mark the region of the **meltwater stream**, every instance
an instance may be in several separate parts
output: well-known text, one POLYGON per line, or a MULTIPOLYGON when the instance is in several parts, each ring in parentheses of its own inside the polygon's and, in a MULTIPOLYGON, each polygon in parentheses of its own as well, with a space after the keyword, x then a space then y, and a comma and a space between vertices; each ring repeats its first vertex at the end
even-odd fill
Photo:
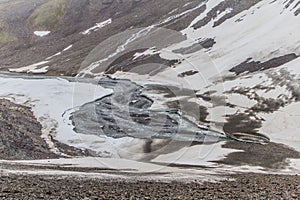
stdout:
MULTIPOLYGON (((129 137, 143 139, 170 139, 180 141, 216 142, 226 140, 227 136, 223 133, 211 130, 205 127, 200 126, 190 120, 182 112, 179 106, 162 106, 158 109, 152 107, 155 101, 143 94, 145 90, 157 90, 158 93, 162 91, 160 86, 150 85, 141 86, 129 80, 123 79, 118 79, 102 78, 98 84, 105 88, 113 89, 113 93, 82 106, 71 115, 75 131, 79 133, 98 135, 105 135, 109 137, 116 138, 129 137)), ((182 90, 182 89, 173 87, 172 92, 176 94, 175 89, 182 90)))

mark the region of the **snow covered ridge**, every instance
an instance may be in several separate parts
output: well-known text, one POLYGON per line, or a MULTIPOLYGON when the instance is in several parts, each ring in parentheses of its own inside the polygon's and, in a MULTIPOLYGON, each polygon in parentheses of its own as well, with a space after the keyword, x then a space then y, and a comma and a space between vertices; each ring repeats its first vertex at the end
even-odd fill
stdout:
POLYGON ((99 23, 96 23, 96 25, 82 32, 80 33, 84 35, 89 35, 90 33, 98 30, 112 23, 112 19, 111 18, 109 19, 99 23))

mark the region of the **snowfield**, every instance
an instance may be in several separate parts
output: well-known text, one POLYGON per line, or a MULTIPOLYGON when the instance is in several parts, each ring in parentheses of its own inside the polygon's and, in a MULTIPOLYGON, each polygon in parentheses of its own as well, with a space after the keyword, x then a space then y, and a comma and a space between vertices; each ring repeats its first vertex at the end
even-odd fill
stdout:
MULTIPOLYGON (((160 58, 167 60, 181 60, 170 67, 147 75, 134 72, 134 68, 128 71, 117 69, 111 76, 117 78, 127 78, 143 85, 151 83, 158 83, 168 85, 172 85, 195 90, 197 95, 211 93, 209 102, 199 98, 192 97, 188 100, 205 106, 209 114, 207 118, 210 122, 210 126, 220 130, 235 117, 247 115, 249 120, 257 123, 260 128, 252 131, 266 134, 272 142, 285 144, 299 152, 300 140, 299 128, 296 122, 300 113, 298 104, 300 91, 299 84, 299 75, 300 33, 299 15, 295 13, 300 6, 296 1, 289 2, 282 0, 275 1, 271 0, 263 0, 247 9, 228 17, 235 9, 228 7, 221 11, 217 10, 216 15, 208 22, 197 28, 197 23, 207 20, 208 15, 215 10, 223 2, 211 0, 200 4, 197 8, 206 5, 205 10, 191 21, 188 27, 180 32, 188 38, 177 43, 173 43, 167 47, 157 48, 162 45, 150 43, 147 50, 139 51, 133 55, 132 61, 145 58, 152 57, 158 54, 160 58), (210 48, 201 48, 199 44, 207 39, 213 39, 214 43, 210 48), (196 73, 181 77, 180 75, 192 71, 196 73), (244 67, 242 73, 238 72, 239 67, 244 67), (216 25, 217 21, 225 19, 222 23, 216 25), (183 51, 181 49, 191 49, 183 51)), ((145 45, 148 45, 147 32, 155 31, 155 25, 143 29, 143 34, 133 34, 123 45, 118 47, 115 53, 102 57, 100 61, 96 61, 82 70, 81 74, 103 75, 103 71, 97 69, 104 69, 103 65, 107 66, 127 51, 132 51, 139 48, 140 44, 136 44, 135 40, 142 42, 145 37, 145 45)), ((162 161, 175 158, 177 153, 157 157, 162 161)), ((173 10, 165 21, 177 19, 181 14, 173 14, 177 10, 173 10)), ((177 159, 180 164, 194 163, 190 159, 183 157, 177 159)), ((185 15, 194 10, 186 10, 185 15)), ((154 108, 160 105, 153 105, 154 108)), ((186 151, 193 151, 191 148, 186 151)))
MULTIPOLYGON (((84 158, 75 160, 25 161, 20 163, 27 164, 35 164, 42 165, 46 163, 51 165, 62 163, 66 164, 69 162, 76 167, 97 167, 101 168, 106 167, 114 169, 135 169, 139 172, 160 171, 161 165, 155 165, 138 163, 134 164, 128 160, 139 160, 147 158, 147 154, 143 153, 143 146, 145 141, 139 139, 127 138, 114 139, 104 136, 89 135, 76 133, 73 129, 73 125, 69 119, 69 114, 80 106, 90 101, 111 93, 111 91, 90 83, 86 83, 74 82, 59 78, 38 78, 34 79, 28 78, 12 78, 5 76, 0 76, 1 91, 0 96, 16 103, 24 104, 33 108, 34 113, 43 127, 43 137, 55 153, 60 154, 58 150, 53 147, 50 135, 60 141, 69 145, 79 148, 86 148, 98 152, 99 156, 108 157, 107 159, 99 158, 95 158, 95 162, 87 162, 84 158), (126 163, 133 164, 130 168, 126 163), (139 169, 133 168, 135 165, 139 169)), ((222 147, 222 143, 209 145, 187 146, 176 152, 167 154, 156 155, 150 162, 164 164, 170 163, 180 165, 203 166, 224 169, 228 167, 213 162, 224 158, 230 153, 240 151, 232 149, 226 149, 222 147)), ((279 111, 280 115, 274 113, 267 117, 263 127, 264 132, 270 131, 271 141, 282 143, 295 148, 299 147, 300 138, 296 131, 299 129, 297 121, 299 116, 292 116, 287 125, 285 117, 290 117, 290 111, 299 107, 298 103, 279 111), (281 134, 285 126, 287 134, 281 134), (276 126, 272 125, 274 122, 276 126)), ((297 164, 298 160, 292 160, 292 169, 288 172, 295 172, 299 169, 297 164)), ((245 167, 235 168, 238 170, 245 170, 245 167)), ((167 167, 162 169, 172 170, 167 167)), ((254 168, 249 167, 250 171, 254 168)))

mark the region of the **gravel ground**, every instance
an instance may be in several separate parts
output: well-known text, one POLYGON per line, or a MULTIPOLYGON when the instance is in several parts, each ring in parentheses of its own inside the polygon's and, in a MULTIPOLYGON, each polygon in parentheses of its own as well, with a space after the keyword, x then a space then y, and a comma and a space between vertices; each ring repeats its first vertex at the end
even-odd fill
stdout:
POLYGON ((156 182, 144 181, 128 182, 112 180, 92 179, 69 177, 37 176, 21 175, 2 175, 0 178, 0 198, 3 199, 300 199, 300 176, 252 174, 243 174, 226 176, 226 180, 216 183, 205 182, 203 183, 192 180, 190 183, 176 182, 156 182))

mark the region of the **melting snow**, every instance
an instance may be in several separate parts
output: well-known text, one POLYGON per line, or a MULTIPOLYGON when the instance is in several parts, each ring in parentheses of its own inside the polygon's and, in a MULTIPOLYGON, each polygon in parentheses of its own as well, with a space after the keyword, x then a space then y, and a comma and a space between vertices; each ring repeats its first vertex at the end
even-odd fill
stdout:
POLYGON ((99 30, 99 29, 104 27, 112 23, 112 19, 111 18, 107 20, 99 23, 96 23, 96 25, 82 32, 81 33, 81 34, 86 35, 90 34, 91 32, 99 30))
POLYGON ((300 151, 300 132, 299 134, 300 126, 299 122, 300 120, 300 103, 298 102, 299 103, 294 103, 283 108, 271 114, 260 114, 260 116, 264 118, 266 120, 264 123, 262 128, 260 129, 262 133, 267 133, 271 140, 272 141, 285 144, 291 147, 292 147, 298 151, 300 151))
POLYGON ((25 73, 34 73, 36 74, 41 73, 45 73, 49 70, 47 70, 49 66, 44 67, 40 68, 37 67, 39 67, 49 62, 50 61, 43 61, 38 63, 37 63, 27 66, 19 68, 10 68, 9 70, 10 72, 25 73))
POLYGON ((46 60, 48 60, 52 59, 52 58, 62 54, 62 52, 66 51, 72 48, 73 46, 74 45, 70 45, 61 51, 51 56, 46 58, 46 60))
POLYGON ((229 69, 243 62, 247 59, 251 57, 255 60, 263 62, 275 57, 280 56, 294 52, 299 55, 300 51, 299 47, 300 41, 299 37, 300 31, 299 17, 294 16, 294 14, 290 12, 281 13, 283 5, 279 3, 269 4, 272 0, 265 0, 252 7, 248 10, 244 11, 233 17, 227 20, 220 25, 212 28, 214 22, 212 21, 205 26, 195 30, 192 25, 204 17, 205 14, 200 15, 201 17, 195 19, 188 28, 182 31, 183 34, 187 34, 188 38, 195 40, 205 37, 206 38, 215 38, 216 43, 208 53, 217 66, 221 71, 229 69), (237 23, 236 21, 243 16, 243 21, 237 23), (256 14, 251 14, 254 10, 256 14), (260 6, 260 10, 256 8, 260 6), (271 34, 275 32, 277 34, 271 34), (280 43, 279 41, 285 41, 280 43))
POLYGON ((34 33, 36 36, 43 37, 51 33, 50 31, 34 31, 34 33))
POLYGON ((72 48, 73 45, 70 45, 64 49, 63 48, 63 52, 68 50, 72 48))
POLYGON ((53 59, 51 58, 58 56, 59 54, 60 56, 62 52, 59 52, 51 56, 46 58, 46 60, 48 60, 53 59))
POLYGON ((141 57, 146 56, 154 55, 160 53, 153 47, 149 49, 148 49, 145 51, 141 53, 137 52, 139 53, 135 53, 133 60, 137 60, 136 59, 141 57))
POLYGON ((37 69, 32 69, 30 72, 34 74, 41 74, 49 72, 48 71, 49 66, 47 66, 37 69))
POLYGON ((231 8, 227 8, 226 10, 220 13, 219 12, 216 18, 214 18, 214 21, 217 21, 223 17, 227 14, 231 13, 233 9, 231 8))
POLYGON ((167 154, 161 155, 156 158, 152 160, 153 162, 164 163, 169 163, 183 165, 209 166, 210 167, 217 166, 218 164, 213 162, 213 161, 217 161, 223 159, 227 155, 234 152, 238 152, 241 150, 226 149, 222 148, 223 143, 215 143, 217 144, 209 145, 200 145, 188 147, 186 147, 176 152, 167 154))

